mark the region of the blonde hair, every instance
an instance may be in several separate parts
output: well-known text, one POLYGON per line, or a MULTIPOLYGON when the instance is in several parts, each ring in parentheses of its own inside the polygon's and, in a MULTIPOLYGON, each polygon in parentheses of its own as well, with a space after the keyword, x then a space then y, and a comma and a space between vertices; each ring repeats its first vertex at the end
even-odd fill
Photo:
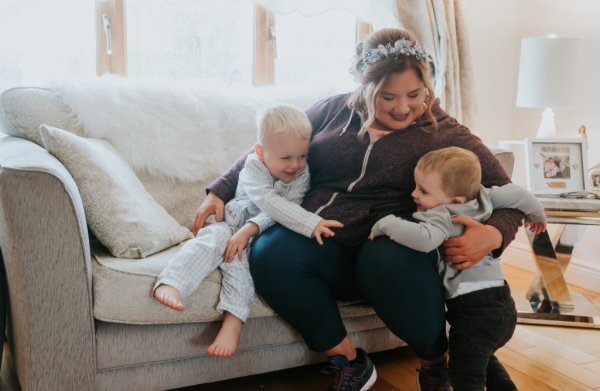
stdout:
POLYGON ((375 120, 375 101, 381 89, 392 73, 399 73, 413 69, 420 80, 424 83, 427 96, 425 110, 433 125, 433 129, 437 128, 437 122, 431 111, 435 97, 434 91, 429 79, 429 65, 421 61, 413 55, 390 56, 364 67, 368 49, 374 49, 380 45, 393 44, 397 41, 403 39, 409 41, 413 44, 418 44, 416 39, 410 32, 396 28, 385 28, 372 33, 362 42, 357 45, 352 67, 350 71, 360 85, 351 96, 348 102, 349 107, 361 114, 364 121, 358 135, 361 140, 375 120))
POLYGON ((480 162, 478 157, 472 151, 457 147, 448 147, 429 152, 421 157, 417 163, 416 168, 424 174, 435 173, 439 173, 442 183, 442 188, 447 195, 451 197, 458 196, 463 196, 470 200, 475 199, 479 193, 482 175, 480 162))
POLYGON ((312 126, 308 118, 304 112, 295 106, 287 104, 279 104, 268 107, 257 114, 257 142, 262 145, 265 139, 276 134, 281 134, 290 135, 305 139, 310 139, 312 132, 312 126))

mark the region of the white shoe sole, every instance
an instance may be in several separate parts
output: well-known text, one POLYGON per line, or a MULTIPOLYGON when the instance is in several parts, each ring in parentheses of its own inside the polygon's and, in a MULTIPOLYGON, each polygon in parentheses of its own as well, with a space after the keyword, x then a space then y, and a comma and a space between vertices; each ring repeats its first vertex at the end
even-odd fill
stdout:
POLYGON ((361 391, 366 391, 370 389, 373 386, 377 379, 377 373, 375 367, 373 367, 373 371, 370 377, 367 381, 365 385, 359 390, 361 391))

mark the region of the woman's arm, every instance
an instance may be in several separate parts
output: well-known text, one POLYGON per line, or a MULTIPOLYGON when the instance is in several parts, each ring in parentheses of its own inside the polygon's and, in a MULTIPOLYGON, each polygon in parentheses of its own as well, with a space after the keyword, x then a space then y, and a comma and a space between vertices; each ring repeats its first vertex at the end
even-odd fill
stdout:
POLYGON ((207 187, 206 191, 207 195, 196 212, 194 219, 190 228, 195 236, 198 231, 205 223, 209 216, 214 215, 217 222, 223 221, 224 215, 224 207, 225 203, 234 197, 237 185, 239 174, 244 165, 246 158, 252 151, 251 149, 239 159, 224 173, 216 179, 207 187))
POLYGON ((465 226, 465 231, 461 236, 453 237, 445 241, 442 250, 444 259, 453 263, 455 268, 459 270, 469 268, 477 264, 488 254, 502 245, 503 238, 501 232, 493 226, 480 223, 464 215, 459 215, 452 218, 452 222, 456 224, 460 224, 465 226))
MULTIPOLYGON (((451 238, 444 243, 443 250, 447 260, 451 262, 466 262, 472 266, 480 261, 486 254, 490 253, 497 258, 514 239, 517 231, 522 222, 523 213, 515 209, 495 209, 488 220, 482 224, 474 222, 465 228, 465 232, 462 236, 451 238)), ((452 144, 472 151, 479 157, 482 170, 482 183, 484 187, 499 186, 510 183, 510 179, 500 162, 484 143, 465 128, 452 136, 452 144)))
POLYGON ((247 152, 234 163, 228 170, 213 181, 206 189, 207 196, 210 193, 214 193, 215 195, 226 203, 234 197, 237 186, 239 174, 244 165, 248 155, 253 152, 253 149, 247 152))
POLYGON ((209 192, 198 209, 196 213, 195 217, 190 228, 194 235, 195 236, 200 228, 202 228, 209 216, 215 215, 215 221, 219 222, 223 221, 224 215, 224 203, 222 199, 218 197, 215 193, 209 192))

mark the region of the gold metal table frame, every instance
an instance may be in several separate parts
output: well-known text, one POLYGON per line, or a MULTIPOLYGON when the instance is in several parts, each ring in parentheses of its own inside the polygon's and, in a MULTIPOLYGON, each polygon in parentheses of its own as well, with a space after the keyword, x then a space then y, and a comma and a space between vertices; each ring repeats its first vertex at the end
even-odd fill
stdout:
POLYGON ((577 240, 565 240, 574 237, 579 238, 579 226, 600 225, 600 211, 547 210, 545 212, 549 224, 557 225, 558 230, 550 237, 548 231, 536 235, 527 229, 527 233, 538 272, 527 292, 515 291, 513 295, 517 305, 519 323, 540 324, 563 326, 593 328, 600 328, 600 310, 581 294, 570 292, 563 274, 568 267, 577 240))

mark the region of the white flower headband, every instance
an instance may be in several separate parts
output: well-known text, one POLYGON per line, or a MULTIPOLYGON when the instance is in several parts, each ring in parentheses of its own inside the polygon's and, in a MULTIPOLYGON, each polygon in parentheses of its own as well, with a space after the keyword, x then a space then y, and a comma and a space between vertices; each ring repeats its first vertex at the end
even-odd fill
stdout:
POLYGON ((422 44, 418 43, 414 43, 406 39, 400 39, 393 44, 388 42, 386 45, 379 44, 377 48, 369 48, 362 62, 362 70, 365 71, 369 65, 389 57, 397 59, 401 56, 413 56, 420 62, 425 64, 427 61, 427 54, 422 44))

